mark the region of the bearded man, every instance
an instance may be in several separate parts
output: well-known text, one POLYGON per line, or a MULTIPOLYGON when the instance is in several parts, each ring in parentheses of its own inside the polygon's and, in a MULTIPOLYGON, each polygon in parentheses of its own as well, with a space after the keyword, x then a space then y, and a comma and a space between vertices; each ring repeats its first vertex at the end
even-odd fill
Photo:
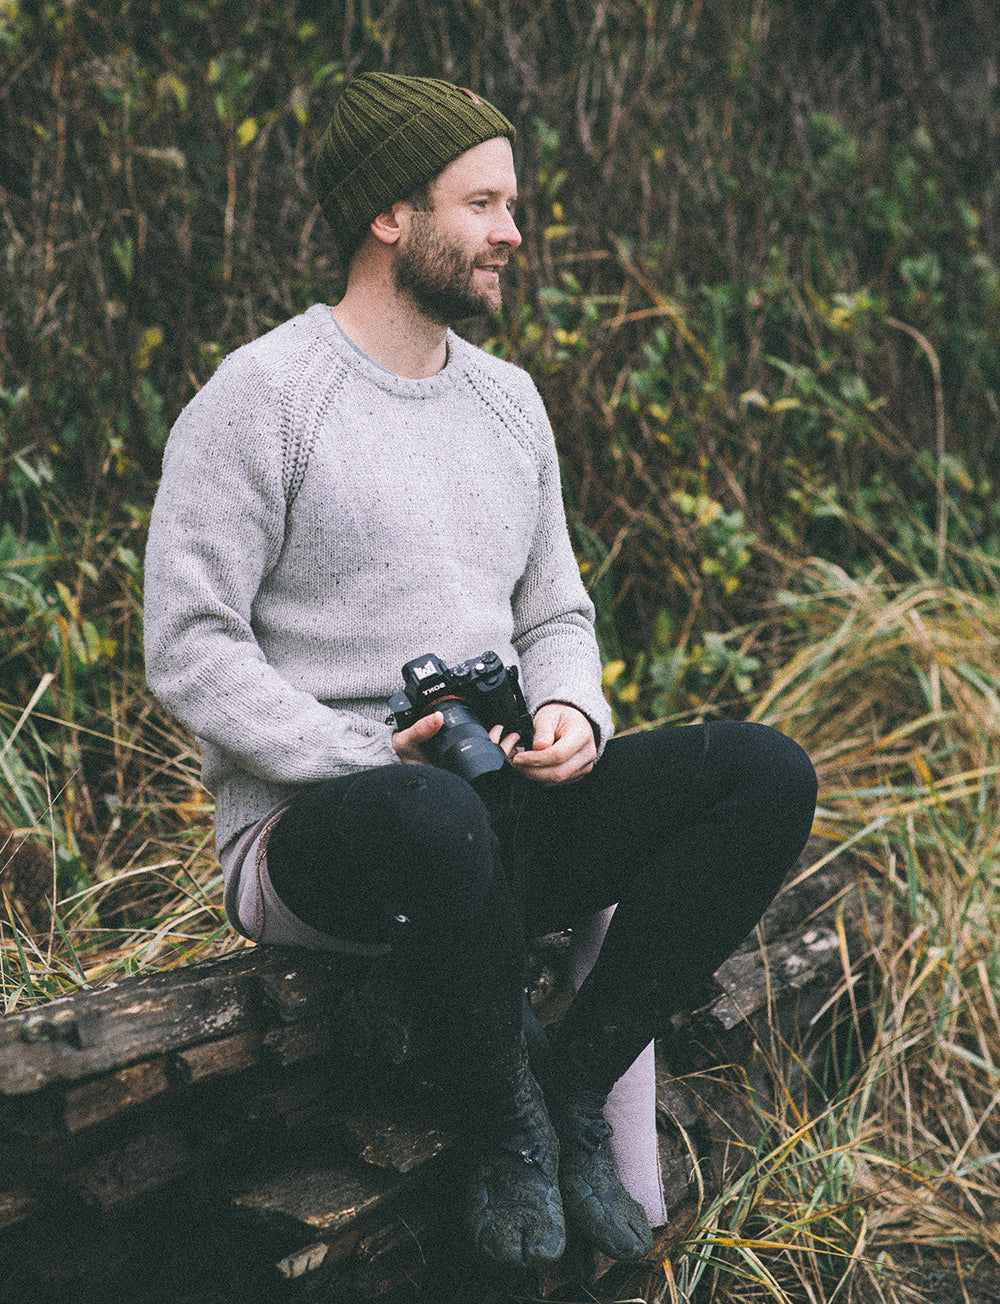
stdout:
POLYGON ((656 1027, 751 931, 807 840, 816 798, 815 775, 801 748, 769 727, 721 721, 613 739, 590 604, 567 533, 553 433, 537 391, 525 372, 470 345, 452 324, 500 308, 503 270, 519 244, 512 123, 475 93, 433 79, 363 74, 344 90, 316 156, 317 195, 348 271, 346 293, 334 307, 319 304, 234 352, 179 416, 167 446, 146 552, 146 657, 151 688, 200 739, 232 925, 253 940, 380 954, 394 948, 433 980, 465 1090, 461 1114, 470 1149, 464 1227, 476 1253, 506 1267, 550 1263, 564 1252, 567 1235, 620 1260, 641 1260, 651 1249, 649 1216, 617 1174, 603 1110, 609 1093, 651 1041, 656 1027), (386 713, 404 664, 432 650, 451 668, 490 649, 518 673, 532 721, 531 740, 495 725, 506 783, 479 786, 433 760, 444 713, 434 709, 392 731, 386 713), (562 1022, 527 1054, 524 937, 574 926, 618 903, 599 956, 562 1022))

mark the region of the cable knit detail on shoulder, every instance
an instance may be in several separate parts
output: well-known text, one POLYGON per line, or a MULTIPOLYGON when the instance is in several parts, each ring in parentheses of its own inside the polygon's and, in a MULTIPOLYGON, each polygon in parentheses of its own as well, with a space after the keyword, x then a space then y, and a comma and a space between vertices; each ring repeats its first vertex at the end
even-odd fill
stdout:
POLYGON ((289 384, 287 392, 290 418, 288 422, 285 467, 286 500, 290 506, 294 502, 303 484, 315 440, 349 377, 349 369, 343 363, 328 369, 328 361, 317 350, 317 355, 309 360, 312 365, 303 368, 301 387, 289 384), (320 370, 325 361, 327 366, 322 375, 314 378, 309 373, 320 370))
POLYGON ((505 427, 538 465, 539 459, 538 432, 538 417, 543 414, 541 399, 527 375, 509 364, 504 364, 511 378, 525 381, 530 388, 535 413, 533 418, 528 406, 518 401, 518 396, 502 385, 499 378, 484 366, 470 367, 468 375, 470 382, 478 396, 494 418, 505 427))
POLYGON ((262 386, 261 403, 275 403, 279 415, 282 455, 282 482, 287 503, 293 503, 303 483, 314 441, 329 409, 349 377, 349 368, 343 360, 332 357, 328 340, 308 328, 308 315, 296 318, 239 350, 228 361, 237 363, 245 354, 247 363, 258 369, 262 386))

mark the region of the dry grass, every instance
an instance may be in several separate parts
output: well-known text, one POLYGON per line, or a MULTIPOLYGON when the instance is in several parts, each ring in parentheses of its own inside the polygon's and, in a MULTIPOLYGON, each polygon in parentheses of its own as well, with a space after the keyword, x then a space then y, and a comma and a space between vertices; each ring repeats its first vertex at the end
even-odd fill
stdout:
POLYGON ((222 879, 214 853, 211 805, 200 788, 197 759, 186 736, 162 719, 148 700, 138 712, 130 706, 110 712, 104 729, 89 729, 88 745, 107 752, 114 768, 135 778, 111 794, 94 794, 78 761, 80 748, 67 746, 66 735, 80 733, 73 725, 0 705, 0 770, 6 786, 0 802, 0 1014, 136 973, 190 963, 244 944, 227 926, 222 907, 222 879), (96 807, 100 815, 85 828, 83 814, 96 807))
POLYGON ((815 831, 828 839, 831 857, 849 846, 867 865, 882 926, 870 1003, 845 952, 842 987, 830 996, 847 1031, 821 1090, 795 1098, 785 1090, 794 1047, 771 1047, 774 1098, 755 1100, 767 1138, 748 1169, 705 1209, 653 1298, 664 1300, 882 1301, 897 1304, 919 1298, 939 1298, 932 1271, 954 1268, 956 1281, 988 1280, 1000 1278, 1000 950, 996 930, 1000 884, 1000 603, 929 582, 903 587, 851 580, 833 567, 811 562, 802 587, 809 596, 788 599, 789 615, 802 624, 801 649, 762 697, 754 715, 794 733, 814 756, 821 776, 821 805, 815 831))

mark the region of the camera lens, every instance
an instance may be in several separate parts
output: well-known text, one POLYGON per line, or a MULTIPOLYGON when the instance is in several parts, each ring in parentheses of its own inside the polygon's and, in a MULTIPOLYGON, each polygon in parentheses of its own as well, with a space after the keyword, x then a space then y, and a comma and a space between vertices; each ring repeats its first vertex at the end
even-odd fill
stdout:
POLYGON ((465 779, 470 783, 484 774, 503 768, 508 762, 504 751, 491 740, 487 731, 463 704, 452 703, 438 707, 444 719, 441 730, 425 743, 426 751, 435 763, 465 779))

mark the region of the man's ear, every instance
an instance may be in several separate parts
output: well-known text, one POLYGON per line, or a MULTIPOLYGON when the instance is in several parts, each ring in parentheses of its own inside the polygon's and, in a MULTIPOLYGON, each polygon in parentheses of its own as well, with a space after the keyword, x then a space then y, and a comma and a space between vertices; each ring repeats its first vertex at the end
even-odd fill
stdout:
POLYGON ((371 221, 370 230, 377 240, 385 244, 394 244, 398 242, 404 232, 409 216, 412 212, 411 206, 403 202, 398 202, 389 209, 379 214, 371 221))

